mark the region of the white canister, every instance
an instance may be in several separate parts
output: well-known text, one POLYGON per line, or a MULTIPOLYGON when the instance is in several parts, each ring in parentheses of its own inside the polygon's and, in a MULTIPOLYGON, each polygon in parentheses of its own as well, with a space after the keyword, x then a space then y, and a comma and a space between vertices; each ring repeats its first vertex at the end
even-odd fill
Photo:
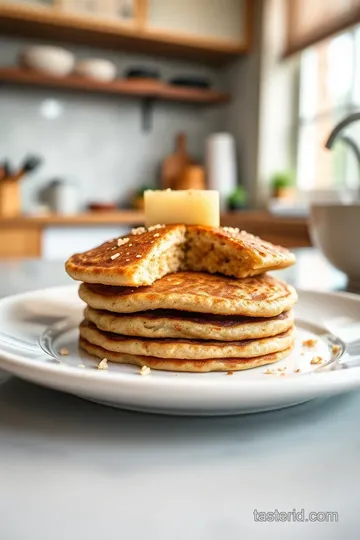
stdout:
POLYGON ((222 211, 227 210, 227 199, 232 192, 237 188, 237 171, 235 141, 234 138, 230 133, 216 133, 209 136, 206 141, 206 168, 208 188, 219 191, 220 197, 220 206, 222 211))
POLYGON ((48 188, 51 210, 56 213, 65 215, 74 214, 79 211, 79 189, 76 183, 69 180, 60 180, 56 179, 51 182, 48 188))

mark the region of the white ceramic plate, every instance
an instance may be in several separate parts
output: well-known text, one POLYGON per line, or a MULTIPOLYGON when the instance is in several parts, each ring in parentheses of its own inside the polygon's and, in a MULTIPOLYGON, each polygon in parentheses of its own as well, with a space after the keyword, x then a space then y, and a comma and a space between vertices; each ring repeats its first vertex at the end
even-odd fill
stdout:
POLYGON ((0 301, 0 367, 17 376, 36 383, 108 405, 133 410, 166 414, 207 415, 220 415, 250 413, 286 407, 321 397, 334 395, 360 387, 360 296, 344 294, 299 291, 299 301, 296 307, 297 329, 296 348, 289 357, 269 367, 274 370, 274 374, 266 374, 267 366, 242 372, 235 372, 231 377, 225 373, 196 374, 184 373, 172 373, 152 370, 148 376, 141 376, 136 366, 109 364, 108 371, 97 370, 97 360, 77 349, 77 326, 81 319, 84 306, 77 296, 77 286, 46 289, 9 297, 0 301), (316 347, 308 348, 303 345, 303 340, 317 339, 316 347), (310 362, 314 356, 321 356, 324 363, 315 365, 310 362), (67 356, 61 356, 59 352, 65 346, 71 353, 67 356), (338 351, 333 352, 334 343, 338 351))

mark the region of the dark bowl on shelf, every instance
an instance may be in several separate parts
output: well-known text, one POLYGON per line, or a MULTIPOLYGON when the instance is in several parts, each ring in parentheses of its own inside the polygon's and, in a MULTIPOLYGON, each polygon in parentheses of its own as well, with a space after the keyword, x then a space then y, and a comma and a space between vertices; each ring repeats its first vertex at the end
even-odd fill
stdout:
POLYGON ((173 78, 168 81, 171 85, 191 88, 208 89, 212 86, 208 79, 202 77, 190 76, 179 76, 173 78))
POLYGON ((160 78, 160 73, 157 71, 152 69, 144 68, 138 67, 140 68, 129 68, 125 71, 124 76, 125 78, 132 79, 144 79, 159 80, 160 78))

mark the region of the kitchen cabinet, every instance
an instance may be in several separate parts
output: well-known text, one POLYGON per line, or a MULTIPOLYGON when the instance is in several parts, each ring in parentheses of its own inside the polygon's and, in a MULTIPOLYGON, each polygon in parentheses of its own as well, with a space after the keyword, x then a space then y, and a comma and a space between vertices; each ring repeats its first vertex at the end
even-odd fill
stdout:
POLYGON ((61 9, 70 13, 94 16, 97 17, 110 18, 120 23, 128 23, 135 24, 137 14, 136 9, 135 0, 57 0, 56 6, 61 9))
MULTIPOLYGON (((87 250, 109 239, 126 234, 131 228, 144 225, 144 215, 141 211, 127 210, 113 212, 86 213, 70 216, 52 215, 36 216, 22 216, 11 218, 0 218, 0 259, 19 258, 32 258, 37 257, 52 260, 58 259, 65 260, 73 253, 87 250)), ((246 230, 276 244, 291 248, 311 246, 307 220, 303 218, 280 217, 272 215, 264 211, 243 211, 222 214, 221 221, 222 226, 238 227, 246 230)))
POLYGON ((172 37, 200 39, 237 45, 243 45, 247 39, 247 9, 246 0, 148 0, 148 29, 152 31, 172 33, 172 37))
POLYGON ((144 223, 144 217, 141 212, 130 210, 100 213, 88 213, 66 216, 54 214, 34 216, 21 216, 10 218, 0 217, 0 259, 15 258, 32 258, 59 259, 64 260, 72 253, 86 250, 111 238, 125 234, 131 228, 144 223))
POLYGON ((17 226, 13 227, 0 229, 0 258, 17 258, 21 257, 32 258, 37 258, 41 256, 41 231, 35 228, 33 229, 24 228, 23 226, 17 226))
POLYGON ((80 43, 100 47, 167 57, 177 57, 214 64, 221 64, 249 51, 252 22, 252 8, 254 0, 54 0, 53 4, 18 2, 14 4, 5 0, 0 0, 0 33, 33 38, 38 40, 80 43))

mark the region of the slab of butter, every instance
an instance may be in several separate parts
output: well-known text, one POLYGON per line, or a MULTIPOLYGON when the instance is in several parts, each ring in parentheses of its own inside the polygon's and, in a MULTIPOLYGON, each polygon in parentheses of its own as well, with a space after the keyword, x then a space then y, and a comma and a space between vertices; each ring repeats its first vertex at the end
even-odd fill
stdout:
POLYGON ((203 225, 215 227, 219 227, 220 223, 220 215, 219 192, 214 190, 148 190, 144 192, 145 218, 145 226, 147 227, 158 224, 170 224, 203 225))

